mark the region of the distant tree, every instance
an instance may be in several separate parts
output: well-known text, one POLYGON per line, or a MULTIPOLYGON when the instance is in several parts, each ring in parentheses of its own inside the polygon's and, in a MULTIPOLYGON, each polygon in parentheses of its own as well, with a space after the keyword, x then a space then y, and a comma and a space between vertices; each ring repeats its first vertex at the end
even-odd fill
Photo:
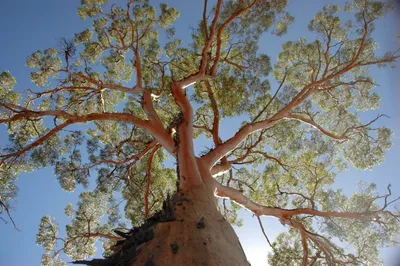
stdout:
POLYGON ((351 196, 331 187, 337 174, 350 165, 366 170, 382 161, 391 144, 391 130, 373 125, 376 120, 362 122, 358 112, 379 108, 379 96, 372 91, 376 84, 369 74, 370 66, 388 67, 399 57, 398 51, 376 55, 377 44, 371 36, 375 21, 394 8, 391 3, 367 0, 355 0, 343 8, 333 5, 326 6, 309 24, 309 30, 315 33, 316 40, 301 39, 284 43, 275 65, 271 66, 269 56, 258 53, 259 37, 271 28, 274 35, 284 34, 293 18, 285 11, 287 0, 217 0, 214 7, 205 0, 201 20, 192 35, 192 44, 185 46, 174 35, 173 23, 180 13, 163 3, 157 9, 144 0, 130 1, 123 7, 109 6, 106 0, 82 0, 78 12, 81 19, 93 19, 92 28, 76 34, 74 40, 62 39, 57 47, 35 52, 27 58, 27 65, 32 68, 31 79, 39 88, 20 93, 13 90, 16 82, 10 72, 0 74, 0 122, 8 127, 9 145, 1 150, 0 203, 6 219, 10 200, 15 197, 17 189, 14 183, 19 173, 53 165, 62 189, 73 192, 78 184, 88 189, 80 195, 78 206, 66 205, 65 214, 72 219, 63 237, 58 234, 58 226, 54 218, 44 216, 36 240, 46 251, 42 259, 42 265, 65 265, 60 256, 62 251, 77 264, 102 265, 248 265, 247 261, 238 239, 229 223, 238 224, 237 211, 241 208, 249 209, 256 216, 275 216, 288 230, 277 237, 271 244, 273 251, 269 256, 269 265, 382 265, 377 247, 395 244, 399 231, 399 213, 392 210, 391 188, 387 187, 387 194, 379 195, 374 184, 361 184, 360 189, 351 196), (242 117, 243 123, 229 139, 222 139, 219 134, 221 120, 242 117), (200 135, 212 140, 213 144, 199 156, 195 155, 194 142, 200 135), (103 242, 106 259, 86 260, 94 255, 96 240, 103 242), (125 217, 134 228, 127 230, 120 213, 122 204, 125 217), (268 78, 270 71, 280 86, 271 88, 268 78), (95 189, 89 189, 89 176, 97 176, 95 189), (173 158, 177 167, 169 167, 173 158))

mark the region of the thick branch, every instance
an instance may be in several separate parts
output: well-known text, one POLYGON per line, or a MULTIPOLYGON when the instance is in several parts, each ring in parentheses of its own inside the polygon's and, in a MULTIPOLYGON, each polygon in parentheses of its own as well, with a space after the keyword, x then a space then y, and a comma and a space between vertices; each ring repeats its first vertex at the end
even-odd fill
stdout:
POLYGON ((178 126, 177 131, 177 156, 179 167, 180 188, 187 188, 198 185, 202 184, 202 179, 198 167, 194 151, 193 134, 193 110, 191 105, 189 101, 185 95, 182 88, 175 81, 172 85, 172 93, 175 100, 181 111, 181 120, 178 126))
POLYGON ((328 218, 329 217, 333 217, 351 219, 355 219, 365 221, 373 221, 377 222, 379 219, 379 214, 383 213, 382 211, 366 212, 362 213, 348 212, 338 212, 332 211, 330 212, 320 211, 313 209, 308 208, 290 209, 283 209, 276 207, 268 207, 255 203, 245 196, 240 191, 233 188, 227 187, 217 182, 216 183, 216 197, 228 198, 234 201, 238 204, 251 211, 255 214, 259 216, 263 215, 276 217, 280 219, 288 219, 291 217, 298 215, 310 215, 328 218))

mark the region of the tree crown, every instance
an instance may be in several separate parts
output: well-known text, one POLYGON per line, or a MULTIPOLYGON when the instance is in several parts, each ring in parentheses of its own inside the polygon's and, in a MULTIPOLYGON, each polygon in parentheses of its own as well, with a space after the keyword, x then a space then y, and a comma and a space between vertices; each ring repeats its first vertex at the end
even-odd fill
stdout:
POLYGON ((190 43, 175 37, 174 21, 180 16, 177 10, 164 4, 154 7, 147 0, 130 1, 124 6, 111 5, 105 0, 82 0, 78 10, 79 17, 93 21, 91 28, 75 34, 74 38, 60 40, 57 47, 35 52, 25 62, 32 69, 31 80, 38 88, 21 93, 15 90, 16 80, 8 71, 0 74, 0 123, 6 125, 9 133, 9 145, 1 150, 0 165, 0 209, 8 212, 8 203, 16 196, 17 188, 14 183, 19 173, 53 165, 62 190, 73 191, 78 184, 88 189, 80 195, 78 206, 67 205, 64 213, 72 219, 60 246, 56 220, 48 216, 42 218, 36 242, 44 247, 43 265, 61 265, 60 251, 77 261, 94 255, 96 240, 101 239, 106 255, 112 254, 113 245, 121 238, 113 233, 113 229, 127 227, 121 214, 121 198, 125 204, 123 212, 127 222, 136 227, 161 208, 163 200, 177 189, 188 189, 213 178, 222 213, 231 223, 239 225, 238 210, 243 206, 258 216, 269 215, 278 218, 290 231, 279 235, 272 245, 273 251, 269 258, 270 265, 328 265, 380 263, 377 247, 394 244, 399 232, 399 214, 391 211, 391 188, 385 195, 378 195, 375 184, 361 184, 359 191, 350 196, 332 187, 338 173, 350 166, 366 170, 382 162, 385 153, 391 146, 391 129, 374 126, 381 115, 370 121, 362 121, 359 113, 379 108, 380 96, 372 90, 377 86, 370 74, 371 67, 391 67, 399 56, 397 51, 381 54, 377 52, 378 45, 373 38, 374 23, 393 9, 393 4, 368 0, 355 0, 343 7, 328 5, 315 15, 308 28, 316 38, 312 41, 302 38, 284 43, 274 66, 269 56, 260 52, 260 38, 268 32, 273 36, 284 35, 294 19, 286 10, 287 1, 233 0, 218 0, 213 7, 205 0, 201 20, 193 30, 190 43), (220 138, 221 122, 243 120, 242 124, 229 139, 220 138), (195 154, 196 139, 209 141, 209 145, 202 153, 195 154), (95 186, 90 186, 88 178, 95 175, 95 186), (341 243, 350 243, 351 249, 345 249, 341 243), (178 167, 172 166, 173 159, 178 167))

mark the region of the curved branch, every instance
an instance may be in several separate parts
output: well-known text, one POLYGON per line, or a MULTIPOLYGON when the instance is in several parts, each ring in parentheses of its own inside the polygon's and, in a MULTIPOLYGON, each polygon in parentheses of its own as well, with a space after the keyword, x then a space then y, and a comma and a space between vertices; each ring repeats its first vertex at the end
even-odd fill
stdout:
POLYGON ((303 232, 301 232, 302 245, 303 251, 303 266, 307 266, 308 262, 308 247, 306 234, 303 232))
POLYGON ((319 125, 312 120, 313 119, 308 119, 300 116, 291 114, 291 115, 286 116, 287 119, 292 119, 300 121, 305 123, 313 127, 325 135, 331 138, 336 140, 345 141, 349 140, 349 137, 345 136, 345 134, 339 135, 337 135, 328 131, 324 129, 319 125))
POLYGON ((218 197, 227 198, 234 201, 238 204, 251 211, 255 214, 259 216, 264 215, 269 216, 273 216, 285 220, 298 215, 310 215, 322 217, 326 218, 331 217, 362 220, 363 221, 368 221, 379 222, 379 215, 385 213, 385 211, 373 211, 360 213, 350 212, 321 211, 309 208, 289 209, 283 209, 276 207, 267 207, 256 203, 252 201, 244 195, 240 191, 230 187, 224 186, 216 181, 216 196, 218 197))

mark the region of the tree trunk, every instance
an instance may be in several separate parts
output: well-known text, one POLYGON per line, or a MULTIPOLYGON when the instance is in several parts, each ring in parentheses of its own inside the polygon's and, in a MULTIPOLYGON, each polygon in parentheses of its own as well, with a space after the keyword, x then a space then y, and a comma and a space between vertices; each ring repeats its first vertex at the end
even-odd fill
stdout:
POLYGON ((209 184, 198 187, 179 191, 174 197, 173 210, 174 208, 174 220, 170 221, 157 223, 153 230, 153 238, 149 241, 143 244, 134 260, 132 266, 153 265, 155 266, 162 265, 186 266, 191 265, 214 266, 238 266, 249 265, 240 243, 232 227, 223 217, 217 208, 216 200, 213 191, 213 185, 209 184))
POLYGON ((96 259, 89 261, 75 261, 74 264, 83 264, 95 266, 194 266, 245 266, 249 265, 238 238, 231 225, 224 218, 217 207, 217 201, 214 194, 215 190, 215 181, 209 173, 203 172, 204 178, 201 184, 185 189, 180 189, 172 198, 168 197, 163 204, 163 209, 147 220, 144 224, 137 228, 133 228, 126 236, 125 241, 119 241, 113 248, 114 254, 105 259, 96 259))

